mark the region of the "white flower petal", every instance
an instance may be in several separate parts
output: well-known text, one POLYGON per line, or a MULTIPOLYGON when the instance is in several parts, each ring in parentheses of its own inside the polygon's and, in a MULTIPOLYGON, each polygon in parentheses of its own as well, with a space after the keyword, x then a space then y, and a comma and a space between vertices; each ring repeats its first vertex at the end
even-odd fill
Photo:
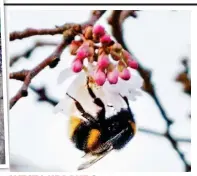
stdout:
POLYGON ((68 68, 67 68, 61 71, 58 77, 58 81, 57 79, 58 84, 61 84, 69 77, 76 75, 72 70, 70 67, 68 68))
POLYGON ((59 103, 55 106, 54 111, 55 114, 59 113, 63 113, 65 115, 69 116, 70 115, 72 110, 71 109, 71 105, 73 102, 69 97, 65 96, 65 98, 59 101, 59 103))
POLYGON ((129 94, 132 94, 136 96, 142 96, 142 92, 138 90, 134 89, 129 89, 129 94))
POLYGON ((143 79, 138 75, 132 75, 131 79, 129 80, 130 86, 131 84, 133 88, 138 88, 138 89, 142 87, 143 83, 143 79))
MULTIPOLYGON (((95 88, 93 88, 93 91, 97 97, 98 97, 104 102, 107 113, 106 115, 110 113, 114 113, 114 109, 117 113, 122 108, 126 107, 126 104, 120 95, 125 96, 130 100, 135 101, 137 97, 141 95, 141 92, 140 92, 143 82, 142 78, 138 75, 132 74, 132 78, 130 80, 126 81, 123 80, 119 78, 119 80, 117 84, 114 85, 110 84, 107 80, 103 87, 95 88), (106 106, 112 104, 113 108, 106 106)), ((68 88, 67 93, 73 97, 78 100, 83 107, 85 111, 91 113, 89 114, 95 115, 99 108, 93 103, 93 99, 92 98, 89 94, 86 85, 86 81, 87 75, 92 75, 93 71, 94 73, 95 68, 94 64, 87 63, 86 67, 88 68, 88 72, 83 71, 77 74, 73 73, 71 69, 69 68, 66 69, 61 72, 58 81, 60 83, 67 79, 68 77, 72 76, 76 76, 76 78, 72 82, 68 88)), ((74 112, 78 111, 76 108, 72 99, 66 96, 63 100, 61 100, 55 108, 54 112, 61 112, 67 115, 71 115, 69 114, 74 112), (72 104, 72 109, 71 107, 72 104)))
MULTIPOLYGON (((84 72, 82 72, 76 76, 72 71, 70 68, 68 68, 64 70, 60 73, 60 80, 58 81, 63 81, 70 76, 75 76, 77 77, 75 78, 70 85, 67 90, 67 93, 76 99, 77 91, 81 85, 83 85, 85 81, 85 76, 84 72), (64 76, 67 75, 66 77, 64 76)), ((66 115, 69 115, 74 112, 74 110, 72 106, 73 102, 73 100, 69 97, 66 95, 65 94, 65 98, 61 100, 60 101, 55 107, 54 109, 54 113, 56 113, 60 112, 66 115)))
POLYGON ((130 93, 127 97, 128 99, 132 101, 136 101, 136 96, 131 94, 130 93))
POLYGON ((142 85, 143 81, 139 76, 133 75, 133 76, 130 80, 126 81, 125 81, 121 79, 119 79, 117 84, 113 85, 109 84, 111 83, 106 82, 103 87, 105 89, 112 93, 121 94, 124 96, 128 96, 127 95, 132 88, 132 90, 139 89, 140 89, 142 85))
POLYGON ((124 106, 121 102, 119 93, 120 94, 123 96, 125 96, 130 100, 135 101, 137 96, 140 96, 141 94, 141 92, 139 91, 143 83, 143 81, 141 77, 137 75, 134 74, 130 80, 126 81, 119 79, 117 84, 113 85, 112 85, 108 82, 105 83, 103 87, 104 91, 105 89, 105 94, 108 99, 107 101, 110 101, 115 107, 115 108, 119 109, 123 106, 124 106))
POLYGON ((112 105, 118 112, 121 108, 125 106, 125 104, 121 96, 120 95, 115 93, 109 92, 105 90, 105 92, 106 102, 104 103, 112 105))
POLYGON ((82 73, 79 73, 70 85, 67 90, 67 93, 74 97, 76 97, 77 93, 77 92, 82 86, 84 87, 86 83, 86 76, 84 72, 80 72, 82 73))

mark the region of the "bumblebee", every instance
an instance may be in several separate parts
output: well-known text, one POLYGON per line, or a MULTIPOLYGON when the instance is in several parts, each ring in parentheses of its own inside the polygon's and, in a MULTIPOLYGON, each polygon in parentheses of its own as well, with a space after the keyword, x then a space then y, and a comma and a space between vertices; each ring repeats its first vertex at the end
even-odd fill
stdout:
MULTIPOLYGON (((129 103, 127 97, 120 95, 123 99, 127 106, 127 108, 123 108, 116 114, 109 117, 107 119, 105 115, 106 111, 105 106, 101 99, 96 96, 92 89, 89 85, 89 78, 87 78, 87 88, 88 92, 92 99, 95 104, 101 108, 97 113, 97 117, 96 118, 91 115, 84 110, 81 104, 77 100, 67 93, 66 93, 74 102, 77 109, 81 114, 84 119, 76 116, 71 116, 69 126, 70 124, 70 129, 69 133, 71 141, 73 142, 76 148, 80 150, 85 152, 85 156, 92 156, 93 158, 82 164, 78 168, 78 170, 86 169, 95 163, 108 154, 111 150, 120 150, 132 139, 136 132, 136 125, 133 114, 129 106, 129 103)), ((114 106, 109 106, 112 107, 114 106)))

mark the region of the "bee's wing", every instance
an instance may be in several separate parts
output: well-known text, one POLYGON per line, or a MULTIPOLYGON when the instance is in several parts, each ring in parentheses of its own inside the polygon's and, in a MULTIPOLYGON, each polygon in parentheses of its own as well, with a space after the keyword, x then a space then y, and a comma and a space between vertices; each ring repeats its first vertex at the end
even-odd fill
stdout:
MULTIPOLYGON (((98 148, 91 152, 95 154, 96 154, 94 158, 93 159, 89 159, 89 160, 81 164, 78 168, 78 170, 82 170, 87 168, 89 167, 101 159, 105 156, 111 151, 113 150, 113 144, 122 134, 126 130, 122 130, 121 132, 116 135, 112 138, 107 141, 98 148), (98 154, 101 153, 103 154, 98 154)), ((90 154, 92 153, 88 153, 82 157, 87 157, 94 156, 90 154)))
POLYGON ((90 159, 87 161, 81 164, 78 168, 78 170, 81 170, 89 168, 91 166, 100 160, 104 157, 111 151, 113 150, 113 147, 110 147, 107 151, 99 155, 95 155, 95 157, 91 159, 90 159))

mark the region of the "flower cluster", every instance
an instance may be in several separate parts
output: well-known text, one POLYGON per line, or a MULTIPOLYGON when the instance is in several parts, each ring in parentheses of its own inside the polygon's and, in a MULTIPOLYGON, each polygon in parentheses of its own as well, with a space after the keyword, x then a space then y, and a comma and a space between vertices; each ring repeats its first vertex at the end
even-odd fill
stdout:
MULTIPOLYGON (((72 66, 70 66, 61 71, 58 80, 58 84, 62 83, 66 80, 71 77, 75 77, 75 78, 68 87, 67 92, 74 97, 86 107, 83 107, 93 111, 95 107, 91 105, 91 100, 89 94, 87 90, 87 76, 89 77, 90 85, 96 95, 100 98, 105 102, 105 108, 109 110, 107 104, 111 104, 118 112, 125 104, 120 95, 125 96, 131 101, 135 101, 137 97, 141 95, 141 88, 143 84, 143 80, 139 75, 135 73, 138 66, 138 64, 126 50, 124 50, 120 44, 113 41, 110 36, 106 34, 106 32, 102 26, 99 25, 94 27, 89 26, 85 28, 85 29, 81 35, 79 40, 73 40, 70 46, 70 53, 74 56, 74 60, 72 62, 72 66)), ((54 110, 55 113, 61 112, 66 115, 70 115, 78 111, 72 108, 71 103, 73 106, 72 100, 66 95, 56 106, 54 110)))
POLYGON ((72 63, 72 71, 76 73, 80 73, 83 69, 88 71, 84 64, 87 58, 88 63, 94 66, 94 70, 91 76, 95 82, 98 86, 102 86, 107 81, 111 84, 117 84, 119 76, 123 80, 128 80, 131 78, 131 74, 128 68, 137 69, 138 65, 137 63, 127 51, 123 49, 119 43, 114 42, 111 38, 106 32, 103 26, 99 25, 93 27, 91 26, 86 27, 80 37, 80 40, 73 40, 70 46, 70 53, 76 56, 72 63))

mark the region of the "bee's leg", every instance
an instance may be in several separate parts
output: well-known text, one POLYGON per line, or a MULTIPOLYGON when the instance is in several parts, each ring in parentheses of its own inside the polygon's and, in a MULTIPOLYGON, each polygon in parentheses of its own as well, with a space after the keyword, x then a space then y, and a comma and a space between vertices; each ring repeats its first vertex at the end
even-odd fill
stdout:
POLYGON ((82 105, 74 98, 67 93, 65 94, 70 97, 72 100, 73 98, 73 100, 75 103, 76 108, 81 112, 83 117, 87 119, 87 120, 92 122, 96 122, 97 121, 93 118, 95 117, 93 117, 83 109, 82 105))
POLYGON ((133 121, 134 119, 133 118, 134 116, 129 105, 129 102, 127 97, 126 96, 122 96, 120 93, 120 95, 123 99, 125 102, 127 106, 127 108, 129 112, 132 117, 133 121))
POLYGON ((127 97, 125 96, 120 95, 126 103, 127 104, 127 108, 130 114, 130 118, 131 117, 129 121, 127 122, 131 125, 132 131, 132 133, 135 134, 136 132, 136 125, 135 121, 134 116, 129 105, 129 102, 127 97))
POLYGON ((119 94, 123 99, 127 105, 127 108, 130 109, 128 98, 125 96, 121 96, 123 95, 119 94))
POLYGON ((100 98, 96 97, 96 96, 92 90, 89 85, 89 78, 87 78, 87 88, 90 95, 94 100, 94 103, 100 107, 103 108, 105 108, 105 106, 103 102, 102 102, 100 98))
POLYGON ((93 102, 98 106, 102 108, 98 113, 98 117, 100 120, 104 118, 105 116, 105 106, 101 99, 97 97, 96 96, 92 90, 89 85, 89 79, 87 76, 87 86, 88 92, 93 99, 94 101, 93 102))

